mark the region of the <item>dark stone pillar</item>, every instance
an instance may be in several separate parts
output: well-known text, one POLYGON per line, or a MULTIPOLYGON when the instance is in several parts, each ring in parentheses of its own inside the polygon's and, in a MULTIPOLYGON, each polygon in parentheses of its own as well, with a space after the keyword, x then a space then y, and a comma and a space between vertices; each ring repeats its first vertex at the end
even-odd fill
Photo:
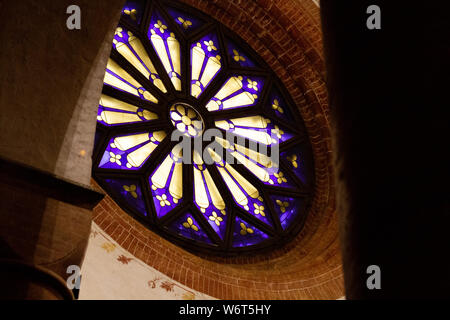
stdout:
POLYGON ((88 0, 23 0, 19 1, 0 1, 0 225, 0 280, 6 287, 0 293, 0 298, 27 299, 69 299, 73 297, 66 285, 67 267, 71 265, 81 266, 89 237, 92 217, 92 209, 103 196, 89 188, 91 172, 91 156, 96 125, 96 117, 107 60, 110 53, 113 34, 119 20, 124 0, 95 1, 88 0), (81 10, 81 30, 69 30, 66 25, 68 6, 77 4, 81 10))
POLYGON ((321 0, 321 10, 328 79, 329 98, 333 117, 336 175, 336 180, 346 293, 347 299, 386 298, 450 298, 450 254, 449 157, 449 82, 450 40, 449 12, 443 2, 377 1, 357 1, 321 0), (381 9, 381 30, 370 30, 366 27, 367 7, 376 3, 381 9), (365 272, 370 264, 381 267, 381 290, 369 290, 365 284, 369 275, 365 272))

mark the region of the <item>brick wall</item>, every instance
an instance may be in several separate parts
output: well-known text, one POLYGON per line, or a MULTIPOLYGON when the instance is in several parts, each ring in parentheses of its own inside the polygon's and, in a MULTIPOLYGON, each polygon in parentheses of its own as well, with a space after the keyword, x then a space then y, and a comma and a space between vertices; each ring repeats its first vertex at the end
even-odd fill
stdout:
POLYGON ((205 12, 221 22, 242 37, 268 64, 279 76, 295 101, 303 117, 311 140, 315 161, 316 178, 315 195, 308 218, 303 229, 293 242, 268 254, 245 257, 228 258, 195 256, 172 244, 147 229, 124 212, 107 196, 94 211, 94 221, 124 248, 151 266, 191 288, 220 299, 335 299, 343 296, 343 278, 338 237, 338 227, 335 209, 335 192, 334 188, 328 103, 327 98, 319 14, 319 8, 310 0, 180 0, 205 12))

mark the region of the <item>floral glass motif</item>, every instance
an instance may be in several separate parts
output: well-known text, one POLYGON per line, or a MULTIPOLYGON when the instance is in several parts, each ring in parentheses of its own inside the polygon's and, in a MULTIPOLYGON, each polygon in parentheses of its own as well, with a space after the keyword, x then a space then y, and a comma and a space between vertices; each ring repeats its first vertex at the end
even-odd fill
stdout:
POLYGON ((174 20, 180 27, 182 31, 186 34, 190 34, 191 33, 200 27, 205 23, 200 19, 184 12, 171 7, 166 7, 168 12, 174 20))
POLYGON ((124 199, 128 205, 132 207, 143 216, 147 216, 147 212, 141 186, 138 180, 128 179, 105 179, 105 181, 110 187, 114 193, 124 199))
POLYGON ((158 115, 154 113, 147 110, 111 97, 102 93, 99 105, 97 118, 98 122, 104 125, 108 126, 126 124, 130 123, 145 122, 152 120, 158 119, 158 115))
POLYGON ((264 82, 262 78, 244 76, 238 75, 240 76, 234 76, 228 79, 222 87, 208 103, 205 108, 211 112, 221 110, 240 108, 255 105, 259 98, 264 82))
POLYGON ((275 210, 279 216, 280 222, 283 229, 288 228, 291 224, 291 223, 296 217, 300 210, 302 206, 302 199, 298 198, 287 197, 279 196, 271 196, 271 199, 275 206, 275 210))
POLYGON ((122 10, 122 17, 129 22, 133 24, 138 25, 141 23, 142 18, 142 14, 144 10, 144 8, 143 1, 127 1, 125 5, 122 10))
POLYGON ((178 144, 155 170, 150 176, 149 181, 154 203, 158 218, 162 217, 178 205, 182 201, 183 193, 183 179, 182 156, 182 149, 178 144))
POLYGON ((209 34, 193 44, 191 47, 191 96, 198 98, 218 73, 221 69, 221 61, 220 48, 218 44, 219 42, 215 34, 209 34))
POLYGON ((245 117, 226 120, 221 120, 214 122, 217 127, 230 132, 236 135, 249 139, 268 146, 289 140, 293 135, 272 122, 271 120, 262 116, 248 116, 250 117, 245 117))
POLYGON ((289 150, 280 153, 280 158, 285 160, 287 162, 288 166, 301 181, 304 185, 311 186, 313 182, 312 180, 313 160, 311 155, 311 151, 304 145, 299 145, 289 150))
POLYGON ((217 234, 223 239, 225 236, 227 220, 226 205, 214 181, 201 156, 195 150, 193 157, 194 164, 193 168, 194 174, 194 201, 196 206, 203 214, 206 219, 217 234))
POLYGON ((219 72, 222 67, 220 54, 219 53, 219 41, 215 34, 210 34, 202 38, 191 46, 191 94, 193 97, 198 98, 219 72))
POLYGON ((251 224, 245 221, 238 217, 236 217, 234 228, 233 241, 233 247, 242 247, 254 245, 259 243, 269 238, 269 236, 251 224))
POLYGON ((99 166, 100 168, 109 169, 136 170, 142 167, 145 162, 165 137, 166 133, 163 131, 158 131, 154 132, 146 132, 115 137, 110 140, 101 160, 99 166))
POLYGON ((185 104, 180 103, 173 105, 170 109, 170 118, 172 123, 177 129, 179 131, 185 135, 192 138, 198 137, 202 134, 204 127, 201 117, 193 108, 185 104))
POLYGON ((270 94, 269 97, 267 109, 269 109, 273 115, 274 114, 277 117, 283 120, 292 124, 295 124, 296 121, 292 114, 292 113, 285 100, 278 90, 274 88, 270 94))
POLYGON ((193 9, 184 10, 185 5, 180 3, 174 8, 161 0, 139 1, 127 1, 113 39, 111 57, 108 61, 97 116, 98 129, 95 135, 94 177, 116 201, 151 227, 156 226, 161 233, 181 245, 200 245, 205 250, 222 254, 235 253, 250 246, 272 246, 272 236, 282 239, 290 237, 291 227, 305 215, 306 201, 310 200, 314 173, 312 151, 303 134, 303 123, 295 120, 301 118, 296 108, 286 105, 289 98, 278 80, 249 47, 236 45, 242 41, 217 22, 193 9), (205 142, 200 150, 183 150, 183 144, 175 145, 170 136, 181 132, 183 141, 197 143, 206 130, 212 128, 221 133, 231 133, 231 141, 216 136, 212 141, 226 151, 221 153, 205 142), (273 150, 280 150, 281 165, 269 156, 273 150), (303 143, 288 147, 295 138, 303 143), (185 158, 191 159, 193 163, 184 163, 185 158), (275 227, 281 223, 282 230, 275 227))
POLYGON ((257 66, 249 56, 238 46, 234 44, 231 40, 227 39, 227 52, 230 57, 230 60, 232 64, 237 64, 242 67, 246 67, 253 68, 257 66))
POLYGON ((192 214, 188 213, 170 225, 169 229, 182 236, 190 239, 210 244, 211 242, 207 234, 203 231, 201 227, 192 214))
POLYGON ((160 14, 157 12, 153 13, 148 32, 148 37, 163 65, 174 87, 177 91, 181 91, 182 87, 181 80, 181 51, 180 44, 175 34, 169 29, 167 24, 160 14))

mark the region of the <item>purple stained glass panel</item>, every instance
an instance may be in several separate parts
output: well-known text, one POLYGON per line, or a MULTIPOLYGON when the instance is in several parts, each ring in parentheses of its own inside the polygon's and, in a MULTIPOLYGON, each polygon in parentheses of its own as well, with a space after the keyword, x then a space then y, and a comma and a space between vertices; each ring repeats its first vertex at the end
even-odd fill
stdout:
POLYGON ((145 1, 138 1, 134 0, 136 1, 127 1, 125 5, 122 10, 122 17, 129 22, 135 25, 139 25, 142 21, 142 17, 145 5, 145 1))
POLYGON ((132 153, 142 148, 148 147, 148 144, 152 143, 158 146, 160 142, 156 141, 152 141, 152 132, 148 133, 148 139, 145 141, 137 144, 125 150, 118 147, 115 139, 118 138, 129 137, 140 134, 147 134, 142 132, 140 133, 135 133, 112 138, 109 142, 99 164, 99 168, 110 169, 135 170, 139 170, 149 157, 151 153, 149 152, 147 157, 145 159, 140 165, 136 166, 130 162, 128 156, 132 153))
POLYGON ((122 199, 131 207, 144 216, 147 216, 147 212, 142 192, 141 186, 138 180, 126 179, 105 179, 104 181, 109 185, 113 192, 117 197, 122 199))
POLYGON ((236 217, 234 228, 233 238, 233 242, 232 247, 242 247, 254 245, 262 242, 263 241, 268 239, 269 237, 267 234, 255 227, 251 224, 245 221, 238 217, 236 217))
POLYGON ((187 34, 190 34, 204 24, 204 22, 200 19, 184 12, 180 10, 171 7, 167 7, 167 12, 171 15, 174 20, 180 27, 183 32, 187 34))
MULTIPOLYGON (((269 217, 269 210, 267 206, 264 202, 258 199, 254 199, 247 196, 248 200, 248 211, 246 207, 247 206, 245 206, 238 204, 239 206, 248 212, 261 221, 270 226, 272 226, 272 223, 269 217)), ((241 186, 239 187, 243 189, 241 186)))
POLYGON ((289 227, 294 219, 296 218, 300 211, 303 206, 303 199, 298 198, 286 197, 275 195, 270 197, 274 205, 276 211, 278 215, 283 229, 285 229, 289 227))
MULTIPOLYGON (((292 138, 294 135, 275 122, 271 121, 271 122, 267 124, 267 128, 264 129, 268 135, 269 134, 272 138, 272 142, 275 143, 279 143, 284 142, 292 138)), ((260 128, 258 131, 261 130, 260 128)))
MULTIPOLYGON (((184 200, 175 198, 170 194, 168 186, 162 189, 152 190, 152 194, 153 200, 158 218, 162 218, 164 216, 169 212, 180 204, 184 200)), ((173 171, 168 175, 170 180, 173 173, 173 171)))
MULTIPOLYGON (((151 187, 151 190, 153 201, 158 218, 162 218, 164 216, 173 209, 183 202, 183 199, 175 197, 170 191, 170 184, 174 178, 175 170, 175 164, 172 164, 169 169, 170 171, 166 180, 164 186, 155 186, 152 181, 152 178, 160 168, 161 164, 160 163, 149 178, 149 183, 151 187)), ((173 154, 171 154, 167 157, 174 159, 173 154)))
MULTIPOLYGON (((209 207, 205 209, 205 212, 202 212, 203 215, 208 222, 216 233, 217 233, 222 240, 224 239, 226 231, 227 219, 226 211, 224 211, 225 215, 219 210, 215 209, 214 206, 210 205, 209 207)), ((200 208, 197 204, 196 206, 200 209, 200 208)))
POLYGON ((191 213, 187 213, 173 222, 169 227, 169 229, 178 234, 184 237, 194 240, 210 244, 212 243, 208 236, 202 229, 196 220, 191 213))
POLYGON ((252 68, 257 67, 257 64, 251 59, 249 57, 241 48, 231 41, 232 40, 227 39, 227 52, 230 57, 230 60, 232 64, 241 66, 242 67, 247 67, 252 68))
POLYGON ((289 108, 281 94, 274 88, 270 94, 268 102, 268 109, 278 117, 286 121, 291 123, 295 123, 295 119, 292 114, 289 108))
POLYGON ((313 183, 313 160, 311 154, 311 150, 305 145, 299 145, 296 147, 291 149, 280 154, 280 158, 287 160, 288 166, 301 181, 304 185, 311 186, 313 183))
MULTIPOLYGON (((226 209, 222 210, 217 209, 213 204, 213 200, 212 200, 210 192, 206 183, 204 175, 204 171, 200 170, 202 177, 202 182, 205 190, 207 190, 206 194, 209 204, 206 208, 199 206, 195 200, 194 202, 196 206, 202 213, 205 218, 214 230, 219 236, 223 240, 225 236, 228 217, 227 214, 226 209)), ((199 166, 197 164, 193 164, 195 168, 199 169, 199 166)), ((195 198, 195 191, 194 189, 194 200, 195 198)))

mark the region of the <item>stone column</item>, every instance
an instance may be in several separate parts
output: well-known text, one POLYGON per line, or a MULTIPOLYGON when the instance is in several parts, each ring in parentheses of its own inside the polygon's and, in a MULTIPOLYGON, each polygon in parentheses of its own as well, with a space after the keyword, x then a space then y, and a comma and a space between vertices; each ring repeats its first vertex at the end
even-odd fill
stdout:
POLYGON ((68 1, 38 0, 6 1, 0 3, 0 40, 2 49, 0 55, 0 182, 0 277, 9 281, 10 287, 0 295, 7 298, 68 298, 71 293, 64 290, 67 265, 81 265, 89 236, 92 216, 90 211, 103 196, 90 189, 91 159, 96 123, 96 116, 107 59, 110 53, 112 39, 124 1, 120 0, 97 1, 87 0, 68 1), (81 8, 81 30, 70 30, 66 27, 67 7, 74 4, 81 8))

